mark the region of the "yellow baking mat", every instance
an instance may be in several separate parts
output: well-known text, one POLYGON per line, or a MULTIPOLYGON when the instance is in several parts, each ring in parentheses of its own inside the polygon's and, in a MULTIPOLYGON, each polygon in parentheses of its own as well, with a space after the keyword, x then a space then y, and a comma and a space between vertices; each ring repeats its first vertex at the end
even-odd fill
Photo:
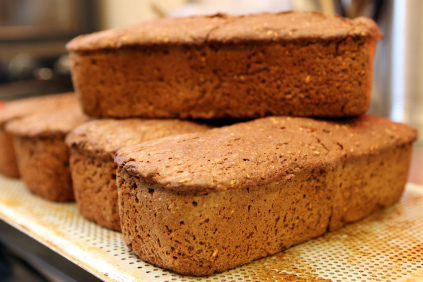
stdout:
POLYGON ((126 248, 120 233, 97 226, 81 217, 74 203, 52 203, 29 193, 21 181, 0 176, 0 219, 40 242, 101 279, 108 281, 271 281, 423 281, 423 186, 408 183, 404 196, 398 204, 358 222, 326 235, 291 248, 286 251, 270 257, 258 260, 232 270, 206 277, 186 277, 151 265, 141 260, 126 248))

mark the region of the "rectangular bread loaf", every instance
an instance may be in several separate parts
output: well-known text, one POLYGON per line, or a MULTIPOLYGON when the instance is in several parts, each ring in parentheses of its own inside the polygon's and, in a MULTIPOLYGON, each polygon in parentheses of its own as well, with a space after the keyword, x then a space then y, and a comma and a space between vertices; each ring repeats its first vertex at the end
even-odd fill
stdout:
POLYGON ((17 162, 21 178, 30 192, 50 201, 64 202, 74 200, 74 196, 69 165, 69 150, 65 143, 65 137, 73 128, 89 119, 82 111, 77 100, 73 99, 65 106, 63 105, 55 110, 51 109, 47 112, 43 112, 31 115, 23 118, 10 121, 5 126, 6 132, 13 136, 17 162))
POLYGON ((13 143, 13 135, 7 132, 5 128, 6 124, 11 121, 17 119, 37 113, 50 111, 64 106, 68 104, 77 102, 77 97, 72 93, 62 93, 64 94, 47 95, 39 97, 33 97, 6 102, 4 106, 0 108, 0 173, 6 176, 15 178, 19 177, 18 165, 16 160, 15 151, 13 143))
POLYGON ((87 122, 73 129, 65 139, 70 151, 70 168, 75 198, 81 215, 97 224, 107 228, 119 231, 121 230, 118 207, 116 179, 116 166, 114 162, 114 156, 117 150, 125 146, 137 144, 162 137, 186 133, 198 132, 208 130, 210 127, 189 121, 185 121, 170 119, 100 119, 87 122))
POLYGON ((377 41, 382 37, 374 21, 365 18, 347 19, 336 16, 331 17, 315 12, 285 12, 276 14, 261 14, 241 16, 222 15, 182 18, 169 18, 156 20, 137 25, 80 36, 69 42, 67 46, 71 59, 72 78, 84 110, 89 116, 100 117, 195 118, 255 118, 270 115, 321 116, 352 116, 364 113, 368 108, 370 101, 373 57, 377 41))
POLYGON ((207 275, 235 267, 265 256, 271 255, 360 219, 400 200, 407 179, 412 146, 417 134, 414 128, 372 116, 363 116, 337 122, 303 118, 271 117, 211 130, 207 132, 164 138, 119 150, 115 159, 118 166, 117 176, 119 205, 124 240, 128 247, 145 261, 176 272, 189 275, 207 275))

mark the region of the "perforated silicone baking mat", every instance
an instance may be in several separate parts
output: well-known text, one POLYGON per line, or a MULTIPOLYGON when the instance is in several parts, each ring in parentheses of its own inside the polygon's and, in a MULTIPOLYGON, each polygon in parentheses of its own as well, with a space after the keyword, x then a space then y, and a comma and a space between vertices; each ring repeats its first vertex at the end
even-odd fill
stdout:
POLYGON ((349 225, 339 230, 289 249, 279 254, 259 260, 226 272, 207 277, 192 277, 182 276, 159 268, 144 262, 126 248, 120 233, 108 230, 89 222, 80 216, 74 203, 61 204, 49 202, 28 193, 21 181, 0 177, 0 218, 105 281, 272 281, 423 281, 423 186, 408 184, 405 194, 399 203, 360 222, 349 225))

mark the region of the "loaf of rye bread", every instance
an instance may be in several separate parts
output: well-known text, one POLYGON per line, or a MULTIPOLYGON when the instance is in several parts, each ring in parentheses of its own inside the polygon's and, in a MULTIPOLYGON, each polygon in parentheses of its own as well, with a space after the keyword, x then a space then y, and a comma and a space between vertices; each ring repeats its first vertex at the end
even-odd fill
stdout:
POLYGON ((18 165, 17 165, 13 143, 13 136, 5 131, 5 124, 9 121, 40 112, 46 112, 61 107, 70 103, 77 103, 77 97, 72 93, 65 93, 63 94, 49 95, 45 96, 28 98, 7 102, 0 110, 0 174, 10 177, 19 177, 18 165))
POLYGON ((66 138, 66 142, 70 150, 70 167, 75 197, 80 213, 86 218, 104 227, 115 230, 121 230, 117 201, 116 168, 114 157, 117 150, 125 146, 137 144, 162 137, 185 133, 201 132, 209 129, 210 127, 189 121, 171 120, 122 119, 124 120, 103 119, 90 121, 75 128, 66 138))
POLYGON ((417 139, 417 131, 409 126, 373 116, 361 116, 337 121, 314 120, 306 118, 270 117, 211 130, 204 133, 190 134, 159 139, 138 145, 122 148, 116 155, 119 204, 124 241, 140 258, 155 265, 188 275, 206 275, 226 270, 275 253, 360 219, 398 201, 406 183, 413 142, 417 139))
POLYGON ((80 36, 68 43, 67 49, 70 53, 73 82, 84 110, 89 116, 100 117, 197 118, 254 118, 270 115, 316 116, 337 117, 358 115, 364 113, 369 107, 372 75, 372 64, 376 43, 382 36, 374 22, 366 18, 347 19, 336 16, 328 16, 315 12, 285 12, 273 14, 268 13, 240 16, 222 15, 159 19, 137 25, 80 36))
POLYGON ((26 186, 31 193, 38 195, 48 200, 61 202, 74 200, 71 178, 69 167, 69 154, 68 149, 65 143, 65 137, 73 128, 89 119, 82 111, 77 101, 68 103, 66 107, 32 115, 24 118, 11 121, 6 124, 6 132, 13 135, 16 157, 21 177, 26 186))

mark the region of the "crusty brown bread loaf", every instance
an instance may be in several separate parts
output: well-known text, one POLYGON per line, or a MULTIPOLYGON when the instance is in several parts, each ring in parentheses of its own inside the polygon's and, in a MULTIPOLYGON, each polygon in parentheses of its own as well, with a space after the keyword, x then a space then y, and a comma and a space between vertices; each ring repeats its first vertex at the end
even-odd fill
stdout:
POLYGON ((30 192, 49 200, 61 202, 74 200, 74 196, 72 188, 71 177, 69 169, 69 152, 64 140, 66 135, 76 126, 88 120, 88 118, 82 111, 78 103, 69 103, 66 107, 62 107, 58 109, 32 115, 24 118, 11 121, 6 124, 6 132, 13 135, 17 161, 22 180, 30 192))
POLYGON ((48 111, 61 107, 70 103, 77 103, 77 97, 72 93, 63 93, 65 94, 48 95, 39 97, 35 97, 23 99, 7 102, 4 106, 0 108, 0 174, 10 177, 19 177, 19 173, 15 155, 15 151, 13 145, 13 136, 5 131, 5 124, 9 121, 39 112, 48 111))
POLYGON ((167 120, 125 119, 121 120, 107 119, 89 121, 75 128, 66 138, 66 142, 70 150, 70 165, 76 202, 81 213, 84 217, 102 226, 115 230, 121 230, 117 201, 116 168, 114 161, 114 156, 117 150, 125 146, 137 144, 150 140, 177 134, 198 132, 207 130, 211 127, 192 122, 176 120, 167 120))
POLYGON ((181 18, 168 18, 156 20, 137 25, 80 36, 68 43, 67 47, 71 57, 72 78, 83 108, 88 115, 96 117, 129 117, 133 116, 153 118, 254 118, 271 115, 318 116, 336 117, 360 115, 367 110, 370 102, 372 63, 376 42, 382 37, 374 21, 365 18, 347 19, 336 16, 328 16, 315 12, 283 12, 285 13, 236 16, 221 15, 181 18))
POLYGON ((270 117, 212 130, 202 133, 163 138, 119 150, 115 159, 118 166, 117 181, 119 189, 119 206, 125 243, 143 260, 179 273, 191 275, 207 275, 225 270, 280 251, 364 217, 396 202, 401 197, 407 178, 412 147, 417 135, 416 129, 373 116, 362 116, 338 121, 315 120, 306 118, 270 117))

